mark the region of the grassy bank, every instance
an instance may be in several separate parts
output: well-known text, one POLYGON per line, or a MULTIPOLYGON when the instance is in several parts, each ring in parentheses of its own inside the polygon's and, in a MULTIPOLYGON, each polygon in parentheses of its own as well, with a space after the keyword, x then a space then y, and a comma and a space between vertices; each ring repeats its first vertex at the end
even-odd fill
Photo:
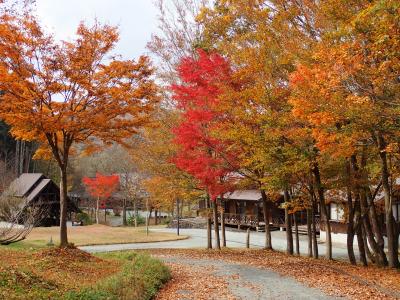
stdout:
POLYGON ((26 250, 12 250, 5 248, 0 248, 0 299, 65 299, 69 300, 88 299, 98 300, 107 299, 130 299, 134 300, 151 299, 160 287, 164 283, 170 278, 169 269, 159 261, 146 254, 137 254, 133 252, 123 252, 93 256, 76 248, 64 250, 57 248, 50 248, 32 251, 26 250))
POLYGON ((77 292, 71 292, 65 295, 65 299, 69 300, 86 299, 120 299, 145 300, 152 299, 156 294, 160 287, 170 279, 170 272, 168 268, 158 260, 153 258, 146 254, 140 254, 133 252, 119 252, 109 254, 97 255, 103 258, 117 260, 123 262, 123 266, 121 271, 107 279, 102 281, 95 286, 88 289, 84 289, 77 292))

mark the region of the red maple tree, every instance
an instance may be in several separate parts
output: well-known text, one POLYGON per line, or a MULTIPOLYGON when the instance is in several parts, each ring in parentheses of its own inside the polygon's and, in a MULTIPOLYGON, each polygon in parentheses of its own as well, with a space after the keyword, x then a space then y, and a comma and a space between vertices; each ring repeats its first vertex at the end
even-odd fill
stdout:
POLYGON ((99 173, 96 173, 96 177, 92 178, 88 177, 84 177, 82 181, 84 184, 89 194, 97 199, 96 206, 96 223, 99 223, 99 217, 100 199, 102 199, 105 206, 105 200, 111 196, 114 191, 118 188, 119 184, 119 175, 103 175, 99 173))
POLYGON ((184 58, 178 69, 180 79, 183 84, 171 86, 179 108, 183 110, 182 122, 174 129, 175 141, 181 148, 174 159, 174 163, 181 169, 194 176, 208 193, 212 200, 230 189, 229 174, 235 170, 234 162, 235 153, 230 150, 227 142, 217 137, 215 133, 224 118, 224 114, 219 107, 219 97, 222 92, 222 85, 231 83, 231 69, 228 61, 218 54, 209 54, 199 49, 198 58, 184 58))

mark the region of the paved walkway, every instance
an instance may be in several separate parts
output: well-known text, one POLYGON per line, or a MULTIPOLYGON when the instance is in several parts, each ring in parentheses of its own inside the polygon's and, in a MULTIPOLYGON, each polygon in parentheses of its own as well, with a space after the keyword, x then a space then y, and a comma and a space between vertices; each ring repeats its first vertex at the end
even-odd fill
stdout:
POLYGON ((157 256, 162 260, 169 265, 172 271, 173 279, 165 288, 161 290, 156 299, 158 300, 181 299, 241 299, 245 300, 272 299, 282 300, 287 299, 335 299, 324 294, 320 290, 308 287, 291 278, 282 276, 273 271, 246 265, 233 263, 219 260, 199 259, 171 255, 167 256, 157 256))
MULTIPOLYGON (((92 253, 99 252, 118 251, 122 250, 145 249, 157 249, 164 248, 175 249, 198 248, 204 248, 206 245, 206 229, 181 229, 180 234, 189 236, 189 238, 184 240, 164 242, 146 243, 124 244, 85 246, 79 248, 92 253)), ((242 231, 230 231, 226 230, 227 242, 227 247, 238 248, 245 248, 246 233, 242 231)), ((272 240, 273 248, 277 250, 284 251, 286 250, 286 237, 285 232, 277 231, 272 231, 272 240)), ((250 237, 250 248, 263 248, 265 241, 265 233, 261 232, 251 232, 250 237)), ((338 259, 347 259, 347 253, 346 246, 341 244, 333 244, 333 258, 338 259)), ((302 254, 307 254, 308 241, 306 235, 300 235, 300 250, 302 254)), ((152 229, 152 231, 167 232, 176 232, 176 229, 162 228, 152 229)), ((321 242, 318 246, 320 255, 323 256, 325 252, 325 244, 321 242)), ((213 243, 215 242, 214 237, 214 232, 212 232, 213 236, 213 243)))

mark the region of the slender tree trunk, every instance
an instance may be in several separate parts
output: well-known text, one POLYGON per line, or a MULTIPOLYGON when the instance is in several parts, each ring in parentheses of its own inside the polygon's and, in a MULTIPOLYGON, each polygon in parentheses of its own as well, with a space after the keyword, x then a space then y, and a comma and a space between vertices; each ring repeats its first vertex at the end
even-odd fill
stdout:
POLYGON ((14 171, 17 177, 19 177, 19 168, 20 152, 20 140, 16 140, 15 156, 14 167, 14 171))
POLYGON ((155 210, 155 218, 154 225, 158 225, 158 210, 155 210))
POLYGON ((387 259, 383 249, 380 248, 375 239, 374 233, 373 233, 369 218, 367 203, 365 198, 365 194, 362 194, 360 198, 361 213, 361 217, 363 226, 362 228, 365 232, 366 238, 367 236, 368 243, 371 247, 374 254, 375 259, 376 257, 376 262, 379 266, 383 266, 387 265, 387 259))
POLYGON ((311 192, 310 192, 312 208, 311 215, 312 232, 313 252, 313 257, 316 259, 320 258, 319 257, 318 249, 317 234, 316 224, 315 213, 317 209, 316 199, 315 197, 314 188, 312 184, 311 186, 311 192))
POLYGON ((127 226, 128 225, 127 222, 127 200, 125 199, 123 199, 123 209, 122 216, 123 222, 123 226, 127 226))
POLYGON ((221 212, 220 216, 221 220, 221 224, 222 242, 222 246, 225 247, 226 247, 226 234, 224 218, 224 211, 225 213, 224 203, 223 194, 221 194, 221 212))
POLYGON ((299 237, 298 227, 297 216, 297 215, 295 211, 293 214, 294 225, 295 227, 296 246, 296 254, 299 255, 300 255, 299 237))
POLYGON ((135 198, 133 201, 134 220, 134 223, 135 229, 138 225, 137 220, 138 214, 137 203, 135 198))
POLYGON ((293 241, 292 228, 291 219, 287 205, 289 202, 289 196, 288 191, 286 188, 284 191, 284 196, 286 205, 285 210, 285 223, 286 231, 287 247, 287 251, 286 249, 287 254, 293 255, 293 241))
POLYGON ((365 240, 362 233, 362 223, 360 219, 356 227, 357 239, 359 252, 360 258, 361 263, 365 266, 367 266, 368 265, 366 255, 365 245, 364 240, 365 240))
MULTIPOLYGON (((362 154, 361 162, 362 170, 358 167, 357 158, 354 154, 351 157, 351 165, 354 171, 354 176, 356 180, 355 189, 358 207, 362 224, 360 225, 363 232, 363 236, 365 235, 371 247, 374 254, 372 261, 376 262, 378 265, 383 266, 387 264, 387 259, 382 247, 381 250, 375 239, 374 233, 372 229, 369 216, 370 216, 370 210, 367 202, 365 189, 361 186, 359 182, 367 181, 367 178, 363 178, 361 174, 366 164, 365 151, 362 154)), ((369 247, 367 243, 364 247, 366 252, 371 259, 372 255, 369 255, 369 247)))
POLYGON ((329 220, 329 216, 327 208, 325 201, 324 193, 324 189, 322 185, 321 180, 318 164, 316 162, 314 165, 313 172, 317 191, 319 198, 320 205, 321 211, 321 217, 320 222, 322 222, 322 217, 324 217, 326 224, 326 258, 330 260, 332 260, 332 247, 331 230, 331 226, 329 220))
POLYGON ((347 248, 349 260, 351 264, 355 265, 357 264, 354 251, 354 234, 355 236, 354 227, 354 210, 352 198, 351 187, 352 189, 351 178, 351 162, 347 161, 346 164, 347 186, 347 201, 348 209, 347 232, 347 248))
POLYGON ((207 249, 212 249, 212 240, 211 229, 212 225, 210 213, 209 209, 210 207, 210 200, 208 194, 206 199, 207 217, 207 249))
POLYGON ((311 209, 307 208, 306 212, 307 214, 307 228, 308 246, 308 257, 312 257, 313 256, 312 241, 313 243, 311 224, 312 224, 311 215, 311 209))
POLYGON ((386 230, 388 245, 388 261, 389 267, 394 268, 399 268, 398 249, 398 244, 395 240, 396 236, 395 224, 392 209, 392 200, 389 182, 389 173, 387 159, 386 148, 386 144, 382 134, 378 132, 377 137, 378 144, 379 150, 379 154, 381 161, 381 168, 382 184, 384 193, 385 207, 386 226, 386 230))
POLYGON ((99 197, 97 197, 96 204, 96 224, 99 224, 100 223, 99 218, 99 208, 100 204, 99 201, 100 203, 99 197))
POLYGON ((269 214, 268 199, 265 190, 263 190, 261 189, 262 200, 263 206, 263 214, 265 226, 265 249, 272 249, 272 242, 270 226, 269 219, 269 214))
MULTIPOLYGON (((366 187, 365 191, 367 200, 367 204, 370 209, 369 212, 369 216, 371 220, 371 223, 374 235, 376 236, 377 243, 382 252, 383 250, 384 252, 384 240, 381 227, 378 222, 378 214, 377 214, 375 205, 373 201, 371 192, 369 187, 366 187)), ((385 259, 386 261, 386 256, 385 259)))
POLYGON ((354 245, 354 234, 355 236, 354 227, 354 212, 352 207, 351 200, 348 201, 349 209, 349 214, 347 228, 347 248, 349 260, 351 264, 356 265, 356 261, 353 243, 354 245))
POLYGON ((213 202, 212 200, 213 206, 214 226, 215 240, 215 248, 219 250, 221 249, 220 240, 219 230, 218 215, 218 205, 216 199, 213 202))
POLYGON ((67 225, 67 171, 65 166, 64 168, 60 168, 61 170, 61 174, 60 195, 60 247, 66 247, 68 246, 67 225))

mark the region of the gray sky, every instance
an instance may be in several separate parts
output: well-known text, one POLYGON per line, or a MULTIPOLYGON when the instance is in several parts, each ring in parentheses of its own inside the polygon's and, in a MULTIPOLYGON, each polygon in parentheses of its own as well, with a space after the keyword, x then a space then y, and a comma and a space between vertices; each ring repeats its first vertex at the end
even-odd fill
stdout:
POLYGON ((37 14, 42 23, 50 32, 54 33, 56 38, 66 40, 73 38, 78 24, 82 20, 89 24, 96 18, 102 23, 107 23, 111 25, 118 25, 120 32, 120 40, 114 52, 121 55, 126 59, 136 58, 142 54, 147 52, 145 48, 146 44, 150 40, 151 34, 157 31, 157 11, 153 4, 153 0, 36 0, 37 14))

